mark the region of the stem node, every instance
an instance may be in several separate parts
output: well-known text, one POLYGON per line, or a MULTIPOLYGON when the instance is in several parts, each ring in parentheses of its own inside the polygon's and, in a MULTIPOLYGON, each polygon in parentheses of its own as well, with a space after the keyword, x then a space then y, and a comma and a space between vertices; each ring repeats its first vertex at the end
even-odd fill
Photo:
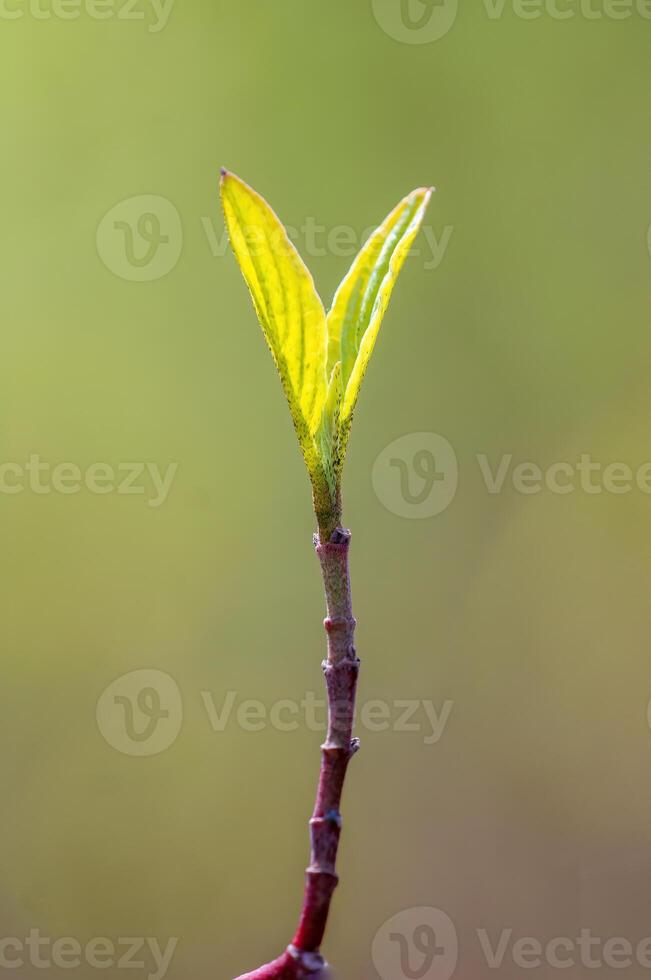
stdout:
POLYGON ((347 529, 336 527, 323 544, 319 535, 314 536, 315 548, 321 564, 325 590, 327 614, 324 624, 327 638, 327 659, 323 662, 328 698, 328 730, 322 753, 320 777, 315 807, 310 823, 311 855, 306 875, 305 893, 300 921, 293 942, 279 960, 238 980, 326 980, 331 975, 319 951, 324 936, 333 895, 339 880, 335 869, 342 826, 340 807, 346 773, 351 758, 359 749, 359 739, 352 737, 358 676, 360 667, 354 644, 356 621, 352 612, 348 557, 351 534, 347 529))

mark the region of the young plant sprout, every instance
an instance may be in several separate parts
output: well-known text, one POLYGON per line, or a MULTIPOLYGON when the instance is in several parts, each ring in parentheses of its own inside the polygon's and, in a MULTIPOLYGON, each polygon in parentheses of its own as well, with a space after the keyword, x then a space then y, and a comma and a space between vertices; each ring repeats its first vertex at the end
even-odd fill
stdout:
POLYGON ((253 303, 283 386, 310 478, 318 531, 314 539, 325 585, 327 657, 323 664, 328 696, 329 718, 315 808, 310 824, 311 860, 307 871, 302 915, 294 939, 280 958, 238 980, 323 980, 330 974, 321 952, 332 896, 338 882, 336 863, 341 827, 340 803, 348 764, 360 745, 352 736, 359 663, 354 643, 355 620, 352 612, 348 557, 351 533, 342 526, 341 476, 352 420, 359 391, 393 287, 424 217, 433 188, 419 188, 404 198, 366 242, 338 289, 327 315, 309 272, 276 215, 263 198, 232 173, 222 169, 221 196, 231 244, 250 291, 253 303))

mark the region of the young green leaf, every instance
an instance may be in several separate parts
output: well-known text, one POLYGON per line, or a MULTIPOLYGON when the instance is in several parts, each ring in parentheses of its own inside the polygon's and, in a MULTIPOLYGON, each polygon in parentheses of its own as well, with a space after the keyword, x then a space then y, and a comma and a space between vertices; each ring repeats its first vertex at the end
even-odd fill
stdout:
POLYGON ((341 363, 338 361, 333 368, 324 405, 319 433, 319 445, 324 472, 332 500, 336 501, 339 492, 338 477, 341 467, 341 461, 339 455, 339 418, 343 392, 341 374, 341 363))
POLYGON ((313 485, 315 506, 321 530, 333 530, 340 518, 340 478, 351 422, 359 391, 393 287, 423 219, 432 189, 419 188, 404 198, 366 242, 338 290, 327 318, 310 274, 280 222, 265 200, 236 176, 222 170, 221 191, 223 207, 232 247, 252 296, 253 303, 280 376, 313 485))
POLYGON ((341 360, 343 396, 338 426, 339 432, 338 446, 339 466, 343 463, 353 413, 366 369, 374 347, 381 323, 398 276, 422 222, 433 188, 419 188, 404 198, 370 237, 354 261, 350 270, 338 289, 327 318, 328 340, 328 372, 336 360, 341 360))
POLYGON ((261 326, 281 378, 301 447, 313 482, 322 478, 321 453, 317 442, 327 390, 326 365, 326 325, 323 305, 315 289, 312 277, 276 215, 263 198, 235 175, 222 170, 221 193, 223 207, 232 247, 250 291, 261 326))

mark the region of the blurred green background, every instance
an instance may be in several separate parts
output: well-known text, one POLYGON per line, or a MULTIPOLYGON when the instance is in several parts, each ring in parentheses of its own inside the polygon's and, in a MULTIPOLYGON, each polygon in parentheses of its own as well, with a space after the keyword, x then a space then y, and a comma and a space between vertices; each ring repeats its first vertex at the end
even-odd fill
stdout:
MULTIPOLYGON (((278 954, 291 937, 300 902, 320 738, 300 714, 296 731, 246 730, 234 715, 241 702, 320 697, 323 605, 308 486, 283 398, 235 261, 226 249, 217 196, 218 167, 225 164, 262 192, 289 226, 321 226, 318 248, 296 238, 326 303, 351 261, 328 233, 345 225, 355 242, 415 185, 437 185, 426 226, 446 247, 434 269, 422 234, 399 283, 359 402, 345 477, 345 518, 351 528, 362 703, 402 701, 453 702, 442 737, 433 745, 421 710, 416 731, 359 729, 363 750, 351 770, 345 802, 342 871, 326 952, 344 980, 378 980, 392 956, 371 946, 386 919, 420 905, 444 909, 457 926, 462 976, 520 976, 508 954, 500 971, 489 970, 475 936, 478 927, 547 939, 589 927, 600 936, 647 936, 651 847, 651 733, 647 722, 651 497, 643 492, 518 493, 508 477, 501 493, 489 494, 476 456, 548 465, 584 455, 637 468, 649 460, 651 141, 648 56, 651 22, 633 8, 628 19, 542 16, 525 20, 509 3, 497 18, 482 3, 461 5, 454 23, 438 40, 420 36, 440 14, 413 0, 412 27, 392 0, 228 3, 176 0, 166 19, 150 3, 74 8, 7 0, 0 16, 3 204, 0 459, 21 466, 34 454, 50 465, 178 464, 170 492, 158 507, 144 475, 142 492, 0 493, 3 532, 0 864, 0 936, 150 937, 179 939, 168 978, 231 978, 278 954), (397 468, 386 472, 383 492, 373 488, 373 462, 393 439, 423 431, 444 435, 458 459, 458 492, 442 514, 413 521, 395 513, 397 468), (108 738, 97 720, 98 701, 116 679, 142 668, 170 675, 182 701, 161 724, 173 727, 161 752, 124 734, 128 704, 118 704, 108 738), (234 712, 216 732, 207 703, 219 711, 234 691, 234 712)), ((137 729, 147 734, 147 700, 143 717, 126 679, 137 729)), ((14 976, 44 975, 28 961, 14 976)))

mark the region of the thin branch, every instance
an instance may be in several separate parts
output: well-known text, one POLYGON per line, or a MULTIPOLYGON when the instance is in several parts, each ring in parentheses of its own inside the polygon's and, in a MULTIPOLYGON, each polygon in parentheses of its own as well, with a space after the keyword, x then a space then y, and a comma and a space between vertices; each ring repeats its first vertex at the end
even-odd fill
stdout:
POLYGON ((321 564, 326 596, 327 616, 324 622, 327 636, 327 658, 323 664, 328 696, 329 719, 327 737, 322 749, 321 770, 314 813, 310 822, 311 860, 307 870, 303 907, 299 924, 294 940, 282 957, 257 971, 242 976, 238 980, 325 980, 329 975, 328 968, 319 951, 324 937, 333 894, 338 882, 336 863, 342 824, 340 806, 346 773, 350 760, 359 747, 359 741, 352 738, 359 664, 354 644, 355 621, 352 610, 349 569, 350 531, 337 527, 324 544, 315 535, 315 548, 321 564))

